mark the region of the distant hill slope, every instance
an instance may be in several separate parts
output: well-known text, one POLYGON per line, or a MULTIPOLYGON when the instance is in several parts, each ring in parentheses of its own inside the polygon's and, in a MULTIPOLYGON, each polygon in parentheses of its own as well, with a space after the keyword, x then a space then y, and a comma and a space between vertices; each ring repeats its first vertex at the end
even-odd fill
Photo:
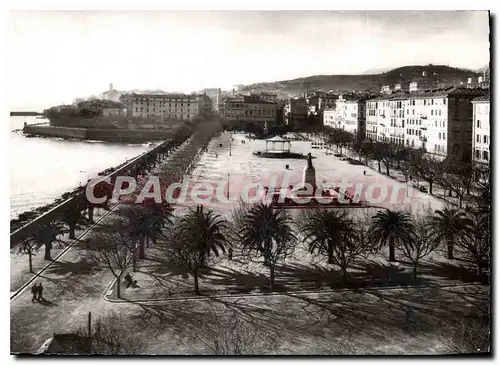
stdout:
POLYGON ((320 75, 282 81, 259 83, 243 86, 242 91, 279 91, 292 94, 299 94, 307 90, 332 91, 342 92, 356 90, 360 90, 379 91, 382 85, 393 85, 397 83, 406 84, 413 81, 417 81, 420 87, 427 88, 448 85, 460 85, 460 81, 466 83, 468 77, 478 76, 478 73, 471 70, 462 69, 441 65, 423 65, 421 66, 406 66, 397 68, 380 74, 348 75, 320 75))

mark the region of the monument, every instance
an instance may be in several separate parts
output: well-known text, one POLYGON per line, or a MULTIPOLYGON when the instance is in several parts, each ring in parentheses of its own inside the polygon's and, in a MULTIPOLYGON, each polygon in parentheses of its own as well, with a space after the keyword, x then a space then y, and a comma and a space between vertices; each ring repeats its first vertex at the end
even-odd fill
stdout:
POLYGON ((316 184, 315 173, 315 169, 313 166, 312 161, 312 157, 311 153, 308 153, 307 158, 307 163, 304 169, 303 176, 303 184, 309 183, 310 184, 314 187, 316 184))

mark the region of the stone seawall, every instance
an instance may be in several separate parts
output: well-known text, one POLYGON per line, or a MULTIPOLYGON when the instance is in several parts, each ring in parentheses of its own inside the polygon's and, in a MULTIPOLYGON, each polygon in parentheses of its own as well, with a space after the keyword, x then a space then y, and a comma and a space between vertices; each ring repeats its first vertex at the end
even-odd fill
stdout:
POLYGON ((105 129, 83 128, 61 127, 46 125, 28 125, 23 128, 23 133, 27 135, 76 139, 87 140, 113 141, 128 142, 142 142, 158 140, 164 140, 172 135, 175 129, 169 130, 154 130, 132 129, 105 129))

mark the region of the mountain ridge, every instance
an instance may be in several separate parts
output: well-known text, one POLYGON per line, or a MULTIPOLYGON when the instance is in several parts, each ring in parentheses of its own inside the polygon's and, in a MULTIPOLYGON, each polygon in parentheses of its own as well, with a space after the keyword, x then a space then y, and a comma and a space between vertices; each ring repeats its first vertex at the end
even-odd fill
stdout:
POLYGON ((419 85, 419 88, 427 88, 453 85, 458 86, 462 83, 466 83, 468 77, 477 77, 480 73, 473 70, 459 68, 446 65, 416 65, 404 66, 393 69, 377 74, 337 75, 315 75, 286 80, 256 83, 242 86, 241 91, 251 91, 255 92, 264 91, 278 91, 293 94, 299 94, 307 90, 330 91, 343 92, 355 90, 375 91, 379 91, 383 85, 393 85, 399 83, 405 85, 415 80, 419 85))

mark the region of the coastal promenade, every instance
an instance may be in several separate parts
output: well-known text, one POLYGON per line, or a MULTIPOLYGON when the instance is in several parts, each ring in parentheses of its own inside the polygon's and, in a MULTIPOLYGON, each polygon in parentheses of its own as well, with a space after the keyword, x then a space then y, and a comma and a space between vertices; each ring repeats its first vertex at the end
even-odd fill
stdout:
MULTIPOLYGON (((23 222, 22 226, 12 231, 10 235, 11 247, 13 247, 24 238, 32 234, 35 228, 41 224, 45 224, 54 220, 60 219, 61 214, 76 198, 78 194, 85 190, 86 185, 73 191, 68 198, 46 212, 27 222, 23 222)), ((147 159, 156 154, 160 151, 164 151, 168 154, 189 138, 191 132, 186 133, 186 130, 179 129, 167 140, 153 148, 136 157, 102 177, 101 180, 103 181, 108 178, 112 179, 116 176, 132 169, 147 159)))

